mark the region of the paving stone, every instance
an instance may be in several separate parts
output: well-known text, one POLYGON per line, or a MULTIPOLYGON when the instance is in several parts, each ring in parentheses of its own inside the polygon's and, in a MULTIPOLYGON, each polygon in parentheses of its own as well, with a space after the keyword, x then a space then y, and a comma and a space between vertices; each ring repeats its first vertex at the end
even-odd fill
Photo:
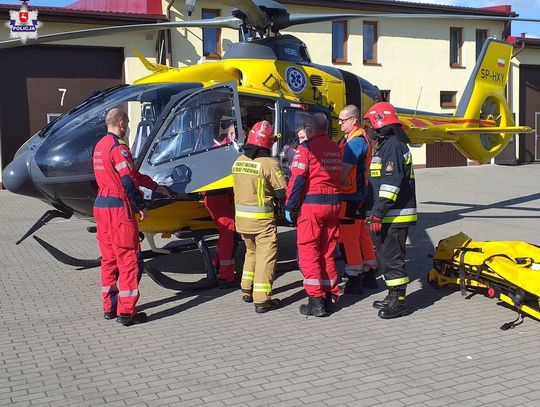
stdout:
MULTIPOLYGON (((488 165, 479 167, 417 170, 419 213, 418 225, 410 230, 407 267, 411 274, 408 301, 414 313, 406 317, 387 321, 380 320, 370 303, 384 296, 383 288, 360 297, 343 296, 341 309, 328 318, 304 318, 298 314, 298 305, 305 300, 302 291, 302 275, 297 271, 276 274, 275 289, 287 306, 263 315, 254 314, 252 305, 241 302, 239 291, 213 289, 192 293, 177 293, 159 287, 146 275, 142 277, 140 307, 152 317, 147 324, 126 328, 102 319, 98 269, 80 270, 59 263, 30 238, 17 247, 14 243, 49 207, 42 202, 0 191, 0 351, 0 405, 68 407, 125 406, 314 406, 431 406, 537 406, 540 401, 540 356, 537 350, 540 323, 529 319, 515 329, 503 332, 498 327, 516 316, 514 312, 479 294, 466 301, 454 287, 434 291, 424 279, 431 266, 429 256, 440 239, 463 230, 476 240, 524 240, 539 244, 537 219, 540 208, 540 195, 528 193, 530 180, 540 179, 540 166, 501 167, 488 165)), ((53 222, 38 231, 37 235, 69 254, 83 259, 99 256, 95 235, 86 233, 87 219, 53 222)), ((185 271, 168 275, 175 278, 200 278, 203 265, 198 253, 193 251, 158 260, 185 271), (201 273, 190 277, 185 270, 195 270, 201 273)), ((296 253, 294 229, 280 228, 279 262, 293 261, 296 253)), ((242 263, 242 250, 238 250, 238 264, 242 263)))

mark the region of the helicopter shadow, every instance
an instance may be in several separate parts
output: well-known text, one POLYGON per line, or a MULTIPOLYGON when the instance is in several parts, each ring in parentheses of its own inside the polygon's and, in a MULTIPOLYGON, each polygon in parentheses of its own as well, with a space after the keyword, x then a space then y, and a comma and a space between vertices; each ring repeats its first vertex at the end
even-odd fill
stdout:
MULTIPOLYGON (((170 304, 169 308, 153 313, 149 317, 152 321, 168 317, 228 294, 239 291, 241 272, 245 255, 245 244, 240 239, 235 256, 235 262, 237 266, 237 287, 226 289, 215 288, 197 291, 180 291, 166 298, 142 304, 138 307, 142 312, 165 305, 170 304), (182 303, 175 305, 178 301, 182 303)), ((180 253, 157 257, 147 262, 168 274, 181 274, 185 279, 188 274, 190 280, 204 275, 204 263, 197 249, 191 249, 180 253), (188 266, 178 268, 179 264, 188 266)), ((277 280, 286 273, 298 270, 296 258, 296 232, 292 230, 286 230, 278 234, 278 257, 275 280, 277 280)), ((302 277, 298 280, 285 285, 276 287, 273 291, 274 294, 283 293, 298 287, 302 287, 302 277)), ((283 307, 297 301, 305 295, 302 288, 301 292, 295 293, 282 303, 283 307)), ((217 240, 210 237, 207 241, 210 251, 214 254, 216 247, 217 240)))

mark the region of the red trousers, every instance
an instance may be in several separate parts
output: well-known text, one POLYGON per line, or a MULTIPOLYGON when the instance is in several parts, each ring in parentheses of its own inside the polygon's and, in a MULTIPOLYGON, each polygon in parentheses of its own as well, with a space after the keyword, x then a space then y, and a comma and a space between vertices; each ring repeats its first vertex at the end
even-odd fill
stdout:
POLYGON ((309 297, 325 297, 326 293, 331 293, 336 300, 339 296, 339 288, 337 284, 337 276, 334 258, 334 250, 338 241, 339 227, 339 205, 331 205, 309 204, 304 203, 301 208, 301 213, 297 222, 297 238, 299 266, 304 277, 304 287, 309 297))
POLYGON ((357 219, 355 223, 359 224, 360 234, 360 246, 363 262, 363 271, 366 272, 372 269, 377 269, 377 263, 376 256, 374 248, 374 244, 372 240, 371 235, 369 228, 363 219, 357 219))
POLYGON ((345 265, 345 274, 349 276, 359 276, 363 271, 363 259, 360 246, 361 232, 361 225, 357 223, 355 217, 356 209, 358 205, 358 201, 344 201, 341 203, 340 210, 339 241, 341 253, 343 257, 345 265))
POLYGON ((138 238, 138 226, 127 201, 123 207, 94 207, 94 213, 97 229, 97 238, 101 254, 101 282, 103 306, 104 312, 112 312, 116 308, 117 315, 132 317, 137 314, 136 303, 139 298, 138 281, 139 267, 137 255, 140 250, 140 244, 138 238))
POLYGON ((238 243, 235 231, 235 216, 234 199, 232 193, 228 191, 218 195, 214 195, 207 193, 204 196, 204 203, 217 227, 219 235, 215 260, 215 263, 220 279, 230 282, 235 280, 235 262, 234 258, 237 244, 238 243))

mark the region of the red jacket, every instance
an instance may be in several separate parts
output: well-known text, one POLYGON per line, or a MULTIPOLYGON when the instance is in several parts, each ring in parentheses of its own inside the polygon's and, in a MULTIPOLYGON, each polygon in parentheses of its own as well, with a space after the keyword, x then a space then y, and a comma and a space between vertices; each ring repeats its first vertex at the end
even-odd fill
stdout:
POLYGON ((291 166, 291 178, 288 185, 287 201, 286 206, 288 210, 295 210, 299 208, 302 203, 319 204, 335 204, 339 203, 339 189, 342 161, 340 150, 337 144, 329 138, 325 132, 320 132, 310 139, 300 144, 294 156, 291 166))
POLYGON ((129 199, 136 210, 141 210, 145 208, 145 204, 141 193, 138 188, 141 186, 154 190, 157 188, 157 184, 149 177, 140 173, 134 168, 132 156, 128 146, 113 133, 108 132, 97 144, 94 150, 93 159, 93 164, 94 172, 98 186, 98 197, 115 197, 127 200, 129 199))

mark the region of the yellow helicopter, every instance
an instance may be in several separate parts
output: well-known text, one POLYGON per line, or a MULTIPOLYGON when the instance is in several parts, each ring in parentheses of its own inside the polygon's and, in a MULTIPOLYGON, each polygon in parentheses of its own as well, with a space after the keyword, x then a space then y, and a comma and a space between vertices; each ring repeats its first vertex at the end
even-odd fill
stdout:
MULTIPOLYGON (((55 209, 46 212, 17 243, 23 240, 55 217, 69 218, 74 214, 91 217, 96 188, 92 166, 92 149, 105 132, 104 117, 109 108, 140 109, 142 119, 137 125, 134 152, 138 169, 171 190, 172 199, 152 199, 149 216, 140 223, 140 230, 147 236, 152 252, 161 252, 154 244, 154 234, 194 238, 204 258, 208 276, 195 284, 181 283, 167 277, 158 270, 146 270, 159 284, 172 289, 204 288, 217 282, 204 236, 216 230, 201 200, 200 192, 232 186, 231 166, 241 152, 245 129, 263 119, 270 121, 279 137, 273 151, 287 170, 286 150, 294 143, 297 128, 310 114, 323 113, 327 116, 329 132, 335 139, 339 137, 337 118, 339 112, 346 104, 357 104, 363 112, 382 98, 379 89, 364 79, 344 70, 312 63, 305 43, 290 35, 279 35, 279 30, 298 24, 366 17, 360 14, 290 15, 283 6, 271 0, 224 1, 237 7, 232 16, 206 20, 104 28, 46 35, 33 42, 49 43, 60 40, 133 31, 144 31, 174 27, 226 27, 239 29, 245 40, 231 45, 221 61, 173 69, 139 57, 152 74, 133 83, 98 92, 42 129, 21 147, 3 173, 4 186, 12 192, 35 197, 51 204, 55 209), (237 135, 226 142, 218 141, 231 125, 237 135)), ((531 128, 515 125, 505 94, 513 45, 488 38, 454 115, 445 115, 398 108, 399 118, 413 143, 452 142, 467 158, 483 163, 488 162, 505 147, 513 134, 530 132, 531 128)), ((99 265, 98 261, 72 258, 40 239, 36 238, 52 254, 64 263, 87 267, 99 265)), ((21 45, 12 41, 0 42, 0 48, 21 45)), ((392 15, 407 18, 412 15, 392 15)))

